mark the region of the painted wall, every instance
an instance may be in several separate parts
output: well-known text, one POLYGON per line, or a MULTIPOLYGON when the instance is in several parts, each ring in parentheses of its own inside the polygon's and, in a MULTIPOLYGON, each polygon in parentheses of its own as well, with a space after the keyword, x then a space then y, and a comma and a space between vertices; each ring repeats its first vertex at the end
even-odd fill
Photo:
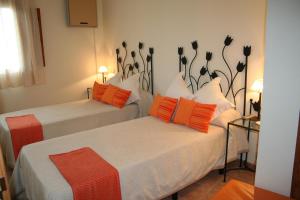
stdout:
MULTIPOLYGON (((231 0, 227 1, 213 0, 189 0, 185 1, 177 0, 166 0, 162 1, 158 0, 103 0, 103 10, 105 37, 104 53, 105 63, 112 67, 116 67, 114 56, 116 47, 121 46, 121 41, 126 40, 130 48, 136 47, 138 41, 143 41, 147 45, 155 47, 155 81, 157 92, 163 93, 167 88, 171 79, 177 72, 178 68, 177 47, 180 45, 186 47, 191 47, 190 42, 194 40, 198 40, 201 60, 199 64, 203 65, 206 51, 212 51, 215 55, 212 61, 212 68, 221 68, 226 67, 220 58, 223 43, 226 35, 229 34, 235 39, 227 55, 231 64, 236 65, 238 60, 242 58, 242 46, 250 43, 253 47, 253 53, 250 60, 250 72, 249 85, 257 78, 262 77, 264 57, 264 35, 265 1, 258 0, 250 1, 231 0)), ((189 48, 187 53, 191 52, 189 48)))
POLYGON ((0 112, 5 112, 43 105, 58 103, 86 98, 85 89, 91 85, 95 78, 96 64, 95 52, 97 56, 97 62, 100 62, 100 52, 99 45, 101 44, 102 22, 101 1, 98 2, 98 7, 99 28, 79 28, 67 26, 66 4, 66 0, 33 0, 32 4, 41 9, 46 59, 46 75, 47 83, 43 85, 28 87, 23 87, 0 90, 0 112), (97 51, 94 49, 96 43, 97 51), (96 36, 94 39, 94 31, 96 36))
MULTIPOLYGON (((105 39, 102 52, 105 64, 111 67, 111 69, 116 71, 115 52, 115 47, 120 47, 123 40, 126 40, 130 49, 137 49, 137 45, 140 40, 146 45, 155 47, 154 64, 155 91, 159 93, 164 94, 170 82, 178 71, 178 63, 177 46, 185 46, 186 52, 191 58, 192 52, 191 45, 191 41, 198 40, 199 46, 199 53, 200 59, 196 62, 194 71, 199 71, 199 67, 204 65, 206 51, 211 51, 214 53, 211 65, 211 69, 225 69, 225 65, 221 58, 221 53, 225 37, 228 34, 232 36, 234 40, 226 55, 231 65, 236 66, 237 62, 243 59, 243 45, 252 45, 252 53, 249 64, 249 74, 248 85, 250 86, 257 79, 263 77, 264 57, 264 38, 266 1, 262 0, 229 0, 225 1, 215 0, 163 0, 103 0, 104 35, 105 39)), ((249 161, 253 163, 256 157, 256 153, 252 151, 249 157, 249 161)), ((252 143, 253 150, 257 150, 255 140, 257 135, 253 134, 252 143)), ((258 98, 257 94, 249 93, 249 97, 258 98)))
POLYGON ((264 86, 262 122, 259 144, 259 151, 256 178, 256 185, 285 195, 290 195, 292 171, 293 167, 300 103, 300 94, 299 89, 300 81, 299 77, 300 71, 299 57, 300 47, 300 20, 300 1, 296 0, 281 1, 275 0, 270 0, 268 4, 268 11, 266 35, 266 59, 264 79, 264 86))

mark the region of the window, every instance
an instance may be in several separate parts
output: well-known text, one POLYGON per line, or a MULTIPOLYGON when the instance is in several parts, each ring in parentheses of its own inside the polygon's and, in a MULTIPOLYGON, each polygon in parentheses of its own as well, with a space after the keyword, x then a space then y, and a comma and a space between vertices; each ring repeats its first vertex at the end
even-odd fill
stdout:
POLYGON ((22 55, 19 35, 17 23, 16 18, 14 11, 10 8, 0 8, 0 74, 9 73, 16 73, 21 71, 23 63, 22 62, 22 55))

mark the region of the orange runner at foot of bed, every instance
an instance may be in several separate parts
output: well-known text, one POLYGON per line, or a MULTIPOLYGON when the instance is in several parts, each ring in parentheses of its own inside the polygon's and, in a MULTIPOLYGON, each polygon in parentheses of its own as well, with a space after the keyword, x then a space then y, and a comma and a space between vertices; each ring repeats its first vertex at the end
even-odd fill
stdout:
POLYGON ((6 121, 9 129, 10 131, 14 154, 16 160, 22 147, 26 145, 41 141, 43 140, 43 131, 42 126, 39 121, 38 121, 34 115, 30 114, 30 115, 19 116, 13 117, 6 117, 6 121))
POLYGON ((66 180, 70 185, 73 192, 74 200, 117 200, 121 200, 121 194, 119 176, 118 172, 116 169, 90 148, 85 147, 80 149, 65 153, 54 155, 49 155, 50 158, 60 172, 66 180))

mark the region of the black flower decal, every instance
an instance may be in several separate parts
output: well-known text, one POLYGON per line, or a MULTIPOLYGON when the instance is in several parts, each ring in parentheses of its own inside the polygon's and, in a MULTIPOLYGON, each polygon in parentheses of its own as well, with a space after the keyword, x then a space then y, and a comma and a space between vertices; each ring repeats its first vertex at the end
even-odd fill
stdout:
POLYGON ((207 71, 207 69, 203 66, 200 71, 200 73, 201 75, 205 75, 207 71))
POLYGON ((122 58, 120 56, 118 59, 119 64, 120 63, 122 62, 122 58))
POLYGON ((149 48, 149 53, 152 54, 154 53, 154 49, 153 48, 149 48))
POLYGON ((214 71, 211 75, 212 78, 214 79, 218 77, 218 74, 214 71))
POLYGON ((238 62, 238 63, 236 68, 238 72, 242 72, 244 70, 245 66, 242 62, 238 62))
POLYGON ((147 62, 150 62, 151 60, 151 56, 148 55, 146 58, 147 62))
POLYGON ((198 45, 197 41, 193 41, 192 44, 192 46, 194 50, 198 49, 198 45))
POLYGON ((116 52, 117 55, 118 53, 119 55, 120 51, 117 47, 116 52))
POLYGON ((124 41, 123 40, 122 45, 125 49, 127 46, 126 42, 124 41))
POLYGON ((139 64, 136 62, 135 61, 134 65, 137 70, 139 68, 139 64))
POLYGON ((179 47, 178 49, 178 53, 179 55, 183 55, 183 47, 179 47))
POLYGON ((206 60, 209 61, 212 59, 212 52, 206 52, 206 60))
POLYGON ((233 40, 228 34, 224 42, 225 47, 226 46, 229 46, 232 42, 233 40))
POLYGON ((132 71, 133 71, 133 67, 130 63, 129 70, 132 71))
POLYGON ((185 66, 187 63, 187 58, 185 57, 182 58, 182 62, 185 66))
POLYGON ((131 54, 132 57, 134 58, 136 55, 135 51, 132 51, 131 54))
POLYGON ((251 46, 244 46, 244 47, 243 51, 245 56, 250 56, 251 52, 251 46))
POLYGON ((139 42, 139 49, 142 49, 143 47, 143 43, 141 42, 139 42))

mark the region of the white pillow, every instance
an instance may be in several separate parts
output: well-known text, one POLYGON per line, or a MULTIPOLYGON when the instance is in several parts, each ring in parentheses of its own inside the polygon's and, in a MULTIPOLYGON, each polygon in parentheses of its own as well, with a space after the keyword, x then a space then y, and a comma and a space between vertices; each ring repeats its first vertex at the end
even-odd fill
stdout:
POLYGON ((107 79, 106 84, 111 84, 115 86, 119 86, 121 82, 122 76, 122 72, 120 72, 118 73, 108 80, 107 79))
POLYGON ((137 103, 139 107, 139 117, 144 117, 148 115, 149 111, 150 108, 153 102, 153 98, 152 94, 140 88, 140 93, 141 101, 140 99, 137 103))
POLYGON ((184 72, 180 72, 182 73, 177 74, 175 78, 173 79, 166 92, 165 96, 166 96, 179 99, 181 97, 188 99, 192 99, 193 98, 193 94, 192 93, 187 87, 185 82, 182 77, 184 72))
POLYGON ((229 121, 230 122, 239 118, 241 118, 241 114, 237 111, 235 109, 231 108, 232 109, 229 109, 220 114, 220 115, 211 122, 211 124, 222 127, 226 129, 227 129, 227 125, 229 121))
POLYGON ((217 106, 213 119, 214 119, 220 115, 223 112, 231 108, 236 107, 229 101, 228 101, 221 91, 220 87, 220 83, 221 79, 222 78, 218 77, 214 79, 197 91, 194 95, 194 100, 201 103, 212 104, 216 104, 217 106))
POLYGON ((121 82, 118 86, 123 89, 132 91, 131 92, 131 94, 126 103, 127 106, 129 104, 135 102, 141 99, 139 89, 140 83, 139 85, 139 80, 140 74, 136 74, 132 76, 131 76, 125 80, 121 82))

